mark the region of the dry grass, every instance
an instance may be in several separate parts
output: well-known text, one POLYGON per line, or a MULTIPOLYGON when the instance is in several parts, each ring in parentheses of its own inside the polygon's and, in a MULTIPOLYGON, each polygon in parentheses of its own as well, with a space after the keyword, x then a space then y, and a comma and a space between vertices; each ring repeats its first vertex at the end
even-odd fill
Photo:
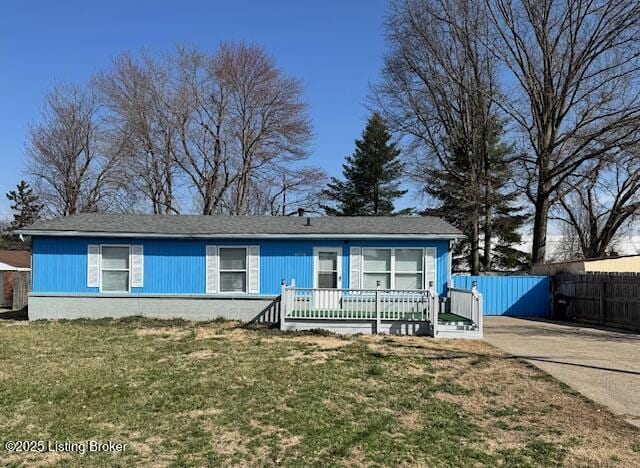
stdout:
POLYGON ((350 338, 310 334, 284 334, 268 330, 248 330, 230 322, 205 324, 136 320, 38 323, 15 327, 12 322, 0 323, 0 436, 2 440, 31 439, 56 440, 112 440, 127 443, 129 448, 122 454, 0 453, 0 459, 9 464, 88 465, 235 465, 248 466, 279 465, 552 466, 640 466, 640 432, 534 367, 508 357, 481 341, 437 341, 414 337, 363 336, 350 338))

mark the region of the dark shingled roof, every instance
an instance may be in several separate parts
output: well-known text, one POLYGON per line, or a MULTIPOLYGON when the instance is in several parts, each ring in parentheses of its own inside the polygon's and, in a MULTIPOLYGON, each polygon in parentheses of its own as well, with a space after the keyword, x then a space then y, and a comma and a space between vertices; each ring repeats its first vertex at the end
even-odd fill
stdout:
POLYGON ((406 216, 392 217, 313 217, 309 218, 297 216, 284 217, 264 216, 224 216, 178 215, 108 214, 89 213, 38 221, 18 232, 31 235, 46 234, 88 235, 88 233, 127 234, 144 237, 165 236, 187 237, 226 236, 302 236, 342 236, 346 237, 389 235, 396 237, 401 235, 450 238, 461 237, 461 232, 440 218, 434 217, 410 217, 406 216), (307 225, 308 218, 312 225, 307 225))

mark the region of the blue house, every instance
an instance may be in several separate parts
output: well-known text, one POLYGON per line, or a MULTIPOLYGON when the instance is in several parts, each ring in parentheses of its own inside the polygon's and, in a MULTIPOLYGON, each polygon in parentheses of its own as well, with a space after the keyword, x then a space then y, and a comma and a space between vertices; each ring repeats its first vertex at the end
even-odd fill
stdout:
POLYGON ((328 328, 340 331, 399 331, 399 324, 410 323, 414 332, 437 323, 438 298, 446 295, 451 273, 451 243, 462 234, 442 219, 431 217, 290 217, 136 215, 127 214, 82 214, 37 222, 20 232, 32 236, 32 292, 29 299, 29 319, 121 317, 135 315, 165 318, 176 317, 193 320, 209 320, 221 317, 246 321, 280 321, 283 328, 328 328))

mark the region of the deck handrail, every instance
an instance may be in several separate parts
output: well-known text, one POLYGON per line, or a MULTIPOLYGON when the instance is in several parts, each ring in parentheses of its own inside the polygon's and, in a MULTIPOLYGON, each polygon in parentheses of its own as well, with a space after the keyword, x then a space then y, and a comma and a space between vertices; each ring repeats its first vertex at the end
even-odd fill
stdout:
POLYGON ((361 288, 357 289, 349 288, 310 288, 294 286, 286 286, 286 290, 309 291, 327 291, 350 292, 356 293, 363 292, 368 292, 373 293, 377 292, 384 293, 403 293, 426 294, 432 294, 431 290, 425 289, 387 289, 379 288, 381 289, 371 288, 361 288))
POLYGON ((449 288, 449 299, 450 311, 454 314, 465 318, 469 320, 478 327, 481 337, 483 332, 483 317, 484 313, 483 306, 483 296, 478 291, 475 286, 471 289, 453 288, 449 288))

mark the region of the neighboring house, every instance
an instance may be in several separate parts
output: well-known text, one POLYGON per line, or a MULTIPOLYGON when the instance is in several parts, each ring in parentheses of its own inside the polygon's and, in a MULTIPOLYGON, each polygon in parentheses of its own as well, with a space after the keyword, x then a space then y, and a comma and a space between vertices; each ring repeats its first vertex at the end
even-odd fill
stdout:
POLYGON ((14 296, 14 284, 24 279, 28 279, 28 272, 30 271, 31 255, 29 251, 13 250, 0 250, 0 285, 2 294, 0 298, 0 307, 5 308, 13 308, 14 296))
POLYGON ((532 274, 541 275, 553 275, 557 273, 571 273, 575 274, 592 273, 640 273, 640 255, 629 255, 625 256, 615 256, 609 257, 593 258, 571 261, 533 265, 531 270, 532 274))
MULTIPOLYGON (((406 312, 427 311, 418 303, 428 296, 435 299, 446 294, 450 273, 450 242, 462 236, 460 231, 437 217, 286 217, 84 214, 36 222, 20 232, 32 236, 33 290, 29 299, 29 319, 52 318, 146 316, 209 320, 219 317, 247 321, 277 319, 277 310, 285 281, 298 298, 289 304, 288 314, 292 317, 299 311, 291 308, 305 305, 309 314, 328 314, 324 318, 357 312, 350 304, 358 296, 362 313, 371 314, 376 302, 373 298, 377 287, 385 292, 384 299, 406 312), (392 294, 409 290, 402 300, 392 294)), ((376 330, 380 329, 380 313, 376 330)))
MULTIPOLYGON (((555 234, 548 234, 546 240, 545 261, 554 262, 566 257, 567 245, 575 244, 575 240, 570 239, 563 235, 555 234)), ((634 255, 640 254, 640 234, 617 235, 609 247, 621 256, 634 255)), ((523 232, 521 243, 516 247, 523 252, 531 252, 532 246, 532 235, 523 232)), ((636 232, 639 232, 636 228, 636 232)))

